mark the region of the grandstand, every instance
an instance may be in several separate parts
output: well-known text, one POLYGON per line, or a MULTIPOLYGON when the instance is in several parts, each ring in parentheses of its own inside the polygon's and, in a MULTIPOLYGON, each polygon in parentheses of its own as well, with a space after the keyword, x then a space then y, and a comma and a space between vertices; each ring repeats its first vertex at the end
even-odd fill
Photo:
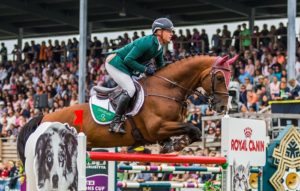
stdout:
MULTIPOLYGON (((278 118, 293 119, 294 124, 299 126, 297 119, 300 112, 300 107, 296 107, 292 112, 287 109, 300 103, 300 37, 296 41, 296 60, 294 64, 295 76, 291 78, 288 74, 288 26, 281 22, 271 25, 266 22, 261 29, 252 21, 287 17, 287 3, 280 0, 264 1, 237 0, 229 2, 225 1, 193 0, 160 1, 146 0, 140 1, 112 0, 101 3, 92 0, 88 2, 88 17, 89 25, 88 35, 104 32, 136 30, 150 29, 151 22, 158 17, 166 15, 173 19, 176 26, 185 27, 185 30, 179 30, 172 38, 172 45, 164 48, 164 62, 169 63, 196 54, 220 56, 227 54, 232 57, 237 54, 241 55, 238 62, 233 65, 229 92, 233 98, 230 112, 233 116, 266 119, 271 139, 276 138, 279 131, 286 125, 286 121, 278 118), (210 35, 205 32, 205 24, 222 23, 222 28, 210 35), (229 30, 225 24, 234 21, 243 21, 243 25, 237 25, 235 30, 229 30), (245 31, 251 31, 251 36, 245 36, 245 31), (273 113, 287 113, 284 117, 273 113), (285 102, 285 107, 276 106, 285 102), (197 28, 200 24, 204 27, 197 28)), ((79 4, 76 0, 34 1, 5 0, 0 2, 0 18, 1 22, 0 37, 0 107, 0 178, 15 177, 18 173, 15 165, 11 165, 11 161, 17 162, 18 158, 16 152, 16 139, 22 126, 32 118, 40 113, 50 113, 78 103, 79 73, 79 39, 77 38, 79 29, 79 4), (48 36, 70 35, 68 41, 56 40, 48 40, 48 36), (4 40, 19 40, 12 49, 7 48, 4 40), (34 40, 23 43, 24 38, 34 38, 42 37, 46 39, 39 43, 34 40)), ((221 145, 221 126, 220 117, 216 117, 216 112, 209 109, 204 97, 192 94, 188 99, 189 104, 185 121, 193 124, 202 130, 202 141, 194 144, 182 151, 185 155, 218 156, 221 145)), ((137 31, 132 37, 125 32, 116 39, 105 38, 101 39, 95 35, 87 40, 87 58, 85 63, 87 67, 87 76, 85 84, 85 101, 89 99, 91 87, 95 85, 112 87, 116 85, 105 70, 104 63, 107 53, 125 45, 146 34, 137 31)), ((297 12, 296 16, 300 16, 300 3, 296 2, 297 12)), ((152 144, 153 153, 158 147, 152 144)), ((187 178, 199 180, 191 175, 187 178)), ((201 181, 211 178, 204 176, 201 181)))

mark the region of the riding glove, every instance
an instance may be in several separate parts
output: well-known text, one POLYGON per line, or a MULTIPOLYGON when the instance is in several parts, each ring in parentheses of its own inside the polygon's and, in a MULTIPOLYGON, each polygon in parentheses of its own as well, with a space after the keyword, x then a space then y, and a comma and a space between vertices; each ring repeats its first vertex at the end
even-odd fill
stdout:
POLYGON ((146 74, 149 75, 153 75, 155 73, 155 69, 154 66, 151 65, 147 67, 145 71, 146 74))

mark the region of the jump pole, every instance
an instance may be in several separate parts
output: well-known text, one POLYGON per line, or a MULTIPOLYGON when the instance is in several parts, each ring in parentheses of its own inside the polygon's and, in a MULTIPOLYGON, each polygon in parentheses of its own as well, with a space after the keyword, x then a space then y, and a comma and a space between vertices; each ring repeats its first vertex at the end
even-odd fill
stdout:
POLYGON ((95 160, 95 161, 99 160, 110 161, 125 161, 146 162, 150 162, 171 163, 182 163, 203 164, 225 164, 227 160, 226 159, 225 157, 206 157, 186 156, 170 155, 166 154, 162 155, 158 154, 135 154, 113 153, 108 153, 92 152, 88 152, 88 155, 91 160, 95 160))
POLYGON ((81 191, 85 191, 86 189, 86 154, 86 150, 87 142, 86 144, 87 139, 84 133, 82 132, 80 132, 77 137, 78 143, 78 156, 77 160, 78 174, 78 190, 81 191))

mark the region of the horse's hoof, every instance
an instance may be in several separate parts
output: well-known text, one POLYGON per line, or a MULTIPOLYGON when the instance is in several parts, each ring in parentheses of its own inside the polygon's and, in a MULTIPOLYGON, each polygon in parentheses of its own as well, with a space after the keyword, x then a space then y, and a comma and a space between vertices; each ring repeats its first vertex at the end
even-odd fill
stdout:
POLYGON ((162 154, 169 153, 174 151, 173 147, 174 146, 169 144, 165 144, 161 147, 160 152, 162 154))

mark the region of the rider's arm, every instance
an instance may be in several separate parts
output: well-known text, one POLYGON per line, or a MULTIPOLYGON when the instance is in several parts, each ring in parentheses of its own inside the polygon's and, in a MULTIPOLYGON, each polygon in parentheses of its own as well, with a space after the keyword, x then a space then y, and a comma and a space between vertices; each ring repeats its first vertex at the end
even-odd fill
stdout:
POLYGON ((150 46, 147 46, 147 44, 135 44, 131 50, 124 59, 124 64, 128 67, 132 69, 141 73, 143 73, 145 71, 146 67, 143 65, 137 62, 136 60, 140 57, 148 50, 150 46))
POLYGON ((157 68, 158 69, 162 68, 164 65, 163 55, 163 51, 161 51, 161 52, 155 59, 156 64, 157 68))

